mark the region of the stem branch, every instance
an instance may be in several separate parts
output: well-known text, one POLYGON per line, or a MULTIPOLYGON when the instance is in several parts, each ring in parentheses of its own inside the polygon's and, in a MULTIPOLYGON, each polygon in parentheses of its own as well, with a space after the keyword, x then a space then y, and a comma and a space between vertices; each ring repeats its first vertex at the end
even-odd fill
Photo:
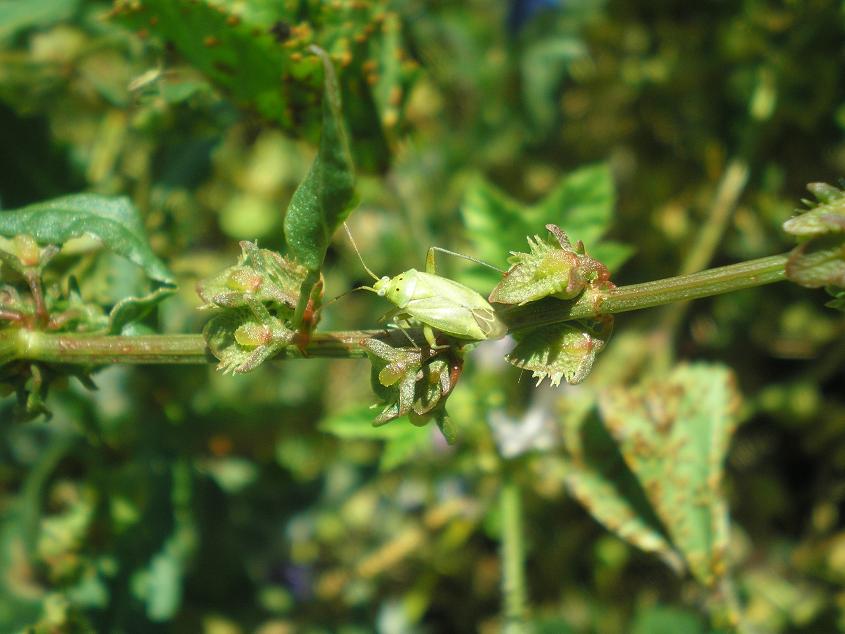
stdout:
MULTIPOLYGON (((577 301, 563 301, 550 298, 525 306, 504 308, 499 312, 511 331, 641 309, 720 294, 785 280, 784 269, 788 255, 783 254, 716 268, 692 274, 610 289, 585 292, 577 301)), ((8 360, 10 348, 14 350, 14 358, 20 360, 89 365, 102 365, 115 363, 138 364, 203 364, 214 361, 201 335, 157 335, 127 336, 63 333, 55 334, 21 328, 0 329, 0 346, 8 360)), ((399 346, 405 340, 392 331, 381 329, 314 333, 304 351, 290 345, 277 354, 278 359, 310 357, 357 358, 366 356, 365 340, 373 338, 388 340, 399 346)), ((423 340, 421 329, 408 329, 411 338, 423 340)))

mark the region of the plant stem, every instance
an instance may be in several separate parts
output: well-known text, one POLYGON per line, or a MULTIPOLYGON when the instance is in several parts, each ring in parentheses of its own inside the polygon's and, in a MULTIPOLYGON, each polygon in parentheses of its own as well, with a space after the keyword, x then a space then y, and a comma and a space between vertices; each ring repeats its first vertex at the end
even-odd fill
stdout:
POLYGON ((549 325, 568 320, 588 318, 654 307, 680 301, 686 301, 735 291, 785 280, 785 266, 789 254, 781 254, 707 270, 696 273, 611 289, 586 292, 575 302, 563 302, 551 298, 526 306, 510 308, 501 315, 512 330, 549 325))
POLYGON ((521 634, 526 631, 526 605, 525 554, 522 519, 521 492, 518 484, 506 474, 500 495, 501 531, 501 552, 502 580, 501 584, 504 606, 504 634, 521 634))
MULTIPOLYGON (((720 294, 785 280, 784 269, 788 255, 783 254, 707 270, 702 272, 605 290, 587 291, 576 301, 563 301, 550 298, 525 306, 504 308, 499 312, 511 331, 641 309, 720 294)), ((158 335, 128 336, 64 333, 57 334, 17 328, 0 329, 0 363, 10 359, 12 349, 14 358, 20 360, 89 365, 102 365, 115 363, 138 364, 203 364, 214 361, 201 335, 158 335)), ((395 345, 407 345, 407 339, 395 331, 381 329, 314 333, 304 353, 295 346, 289 346, 276 355, 278 359, 310 357, 357 358, 366 356, 365 340, 375 338, 389 341, 395 345)), ((423 341, 421 329, 408 329, 411 338, 423 341)))

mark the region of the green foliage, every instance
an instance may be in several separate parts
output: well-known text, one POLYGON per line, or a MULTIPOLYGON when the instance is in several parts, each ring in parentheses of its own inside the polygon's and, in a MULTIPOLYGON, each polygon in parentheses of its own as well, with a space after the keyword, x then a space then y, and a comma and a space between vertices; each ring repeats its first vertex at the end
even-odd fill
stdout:
POLYGON ((608 165, 595 165, 577 170, 563 178, 543 200, 533 205, 522 205, 482 180, 475 180, 467 190, 461 209, 473 246, 481 259, 496 263, 501 262, 503 253, 535 231, 538 226, 550 224, 558 225, 565 234, 584 243, 593 257, 612 270, 618 268, 631 254, 631 248, 611 241, 599 241, 609 228, 615 203, 612 177, 608 165))
MULTIPOLYGON (((270 250, 258 248, 257 244, 243 240, 241 244, 242 252, 237 264, 200 283, 197 290, 199 295, 206 303, 202 308, 216 312, 202 330, 210 351, 219 361, 218 370, 235 373, 250 372, 293 342, 296 332, 287 326, 293 318, 301 288, 309 274, 304 267, 270 250)), ((307 305, 309 327, 313 327, 318 317, 314 301, 307 305)))
POLYGON ((320 429, 347 441, 358 440, 385 440, 379 463, 380 470, 387 471, 408 463, 432 447, 431 431, 426 427, 415 425, 385 425, 372 424, 372 408, 360 408, 328 417, 321 422, 320 429))
POLYGON ((19 209, 4 211, 0 216, 0 235, 10 238, 19 235, 30 235, 40 244, 62 245, 72 238, 90 234, 100 240, 105 248, 122 255, 142 268, 151 279, 163 283, 172 283, 174 278, 162 261, 157 257, 149 246, 143 225, 136 209, 127 198, 110 198, 86 194, 79 194, 35 204, 19 209))
POLYGON ((21 3, 14 0, 1 0, 0 5, 0 42, 6 41, 22 30, 38 26, 44 26, 71 17, 79 5, 79 0, 33 0, 27 3, 21 3))
MULTIPOLYGON (((551 222, 611 271, 618 288, 784 251, 783 224, 805 183, 845 172, 842 145, 845 75, 841 72, 842 2, 539 2, 545 8, 524 20, 515 13, 531 3, 0 0, 0 198, 12 210, 77 191, 133 200, 145 244, 178 280, 178 289, 84 232, 55 251, 32 230, 1 241, 0 287, 0 632, 486 632, 521 626, 547 632, 834 632, 845 622, 837 589, 845 578, 839 490, 844 456, 841 315, 789 282, 618 317, 613 338, 594 359, 582 349, 587 337, 604 344, 602 323, 518 332, 531 371, 566 380, 593 370, 578 386, 537 387, 504 361, 506 341, 483 341, 453 359, 455 350, 427 350, 420 333, 351 330, 376 327, 383 306, 357 293, 320 309, 320 278, 279 254, 284 247, 282 213, 306 175, 323 125, 324 68, 309 47, 325 49, 335 70, 361 204, 349 221, 375 271, 404 272, 434 243, 505 267, 508 253, 551 222), (219 352, 226 375, 201 366, 114 365, 93 374, 99 390, 85 391, 90 368, 26 360, 26 344, 159 332, 142 341, 194 341, 211 313, 209 347, 219 352), (503 521, 498 494, 505 482, 520 490, 528 623, 505 621, 503 587, 511 593, 521 556, 503 567, 496 545, 521 522, 503 521), (461 431, 457 443, 402 419, 373 427, 373 417, 418 409, 461 431), (301 358, 303 349, 362 355, 366 342, 384 342, 369 360, 301 358), (741 425, 724 367, 732 367, 742 392, 741 425), (54 417, 11 424, 20 408, 54 417), (257 238, 234 264, 233 241, 257 238)), ((832 188, 815 186, 820 201, 787 225, 800 233, 790 269, 810 284, 826 286, 841 309, 845 296, 837 281, 841 225, 832 188)), ((332 297, 362 283, 358 262, 344 240, 302 242, 332 297)), ((501 310, 506 315, 589 300, 578 276, 554 259, 517 303, 549 291, 575 295, 501 310)), ((500 281, 479 268, 460 279, 479 291, 500 281)), ((533 273, 534 255, 514 263, 533 273)))
POLYGON ((380 168, 387 164, 387 135, 397 127, 400 120, 402 101, 415 68, 403 52, 398 18, 382 0, 358 2, 251 2, 233 6, 212 0, 193 2, 186 0, 115 0, 114 17, 134 28, 144 37, 153 34, 170 44, 193 66, 233 97, 236 102, 254 110, 286 131, 314 140, 325 129, 317 103, 322 92, 323 64, 315 47, 326 51, 343 69, 339 88, 354 105, 347 110, 346 117, 354 134, 359 162, 367 166, 380 168))
MULTIPOLYGON (((805 201, 809 208, 784 223, 783 227, 785 231, 795 236, 800 245, 792 251, 786 270, 787 276, 795 283, 812 288, 828 287, 830 294, 838 299, 845 288, 845 191, 824 183, 811 183, 807 188, 818 198, 818 203, 805 201)), ((835 299, 829 305, 835 308, 841 308, 839 300, 835 299)))
POLYGON ((547 327, 543 327, 515 334, 518 344, 506 357, 509 362, 520 369, 532 371, 532 378, 536 378, 538 385, 548 377, 552 386, 558 386, 563 378, 568 384, 577 384, 584 380, 591 370, 597 354, 603 349, 611 335, 613 323, 612 317, 602 321, 565 323, 547 327))
POLYGON ((319 271, 333 234, 350 213, 355 201, 354 171, 342 117, 339 91, 331 61, 325 52, 315 49, 314 53, 322 60, 324 80, 323 115, 319 149, 307 175, 293 195, 285 215, 285 238, 291 255, 311 272, 319 271))
POLYGON ((707 587, 715 584, 726 574, 728 537, 727 507, 722 488, 723 465, 730 439, 736 429, 739 401, 734 378, 724 368, 702 365, 679 366, 669 377, 632 390, 619 388, 610 391, 599 400, 603 420, 618 445, 627 465, 636 476, 672 541, 682 554, 693 575, 707 587))
POLYGON ((423 349, 395 348, 382 341, 370 339, 366 343, 372 365, 371 382, 374 391, 387 405, 374 420, 374 425, 382 425, 403 416, 408 415, 412 423, 418 426, 424 425, 433 417, 448 443, 454 443, 458 435, 445 409, 446 400, 460 377, 463 361, 458 350, 452 347, 441 353, 423 355, 423 349))
POLYGON ((501 281, 492 291, 489 298, 491 302, 522 305, 550 296, 562 299, 572 299, 578 296, 587 285, 609 280, 609 273, 603 264, 583 254, 583 244, 579 243, 579 249, 573 248, 567 236, 555 225, 550 224, 546 227, 556 241, 542 240, 539 236, 527 237, 531 254, 514 252, 509 259, 511 266, 501 281))

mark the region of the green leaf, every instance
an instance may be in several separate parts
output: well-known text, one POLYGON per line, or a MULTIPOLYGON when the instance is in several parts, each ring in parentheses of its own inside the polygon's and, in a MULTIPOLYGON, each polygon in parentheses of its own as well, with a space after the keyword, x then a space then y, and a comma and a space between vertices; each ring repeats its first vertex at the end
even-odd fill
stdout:
POLYGON ((332 235, 348 216, 355 201, 353 166, 341 112, 341 104, 337 81, 331 61, 325 51, 314 48, 323 63, 325 88, 323 99, 323 123, 319 149, 308 173, 293 195, 284 218, 284 233, 290 254, 300 263, 311 271, 320 271, 332 235))
POLYGON ((381 440, 397 437, 403 434, 404 425, 390 425, 374 426, 372 420, 372 407, 360 407, 336 414, 324 419, 318 426, 320 430, 344 439, 361 439, 368 440, 372 439, 381 440))
POLYGON ((538 227, 550 224, 558 225, 573 241, 583 241, 588 253, 611 269, 620 266, 633 250, 619 243, 599 241, 611 226, 615 202, 614 187, 609 167, 604 163, 581 168, 563 177, 544 199, 533 205, 525 205, 513 199, 482 179, 476 179, 467 190, 460 210, 467 228, 467 234, 479 259, 499 265, 503 263, 505 254, 528 235, 536 233, 538 227))
MULTIPOLYGON (((316 141, 322 118, 319 102, 322 85, 320 60, 311 47, 315 45, 326 51, 338 64, 340 90, 348 104, 345 118, 355 141, 352 149, 360 167, 382 171, 389 165, 390 149, 385 131, 396 129, 417 67, 402 47, 402 24, 398 13, 389 10, 387 0, 371 0, 353 3, 255 0, 235 3, 212 0, 116 0, 114 16, 140 33, 158 36, 240 105, 279 125, 284 131, 316 141)), ((168 79, 162 78, 162 92, 167 96, 168 79)), ((188 87, 175 96, 181 99, 188 87)))
POLYGON ((587 56, 588 52, 586 47, 579 37, 562 35, 554 38, 542 38, 530 44, 523 55, 520 66, 525 104, 537 132, 546 133, 554 123, 559 111, 557 92, 572 62, 587 56))
POLYGON ((7 40, 23 30, 35 27, 43 27, 66 19, 74 14, 79 4, 79 0, 0 0, 0 42, 7 40))
POLYGON ((692 612, 674 607, 657 605, 644 608, 638 611, 631 628, 631 634, 705 634, 708 630, 699 616, 692 612))
POLYGON ((431 447, 432 437, 429 428, 410 425, 400 425, 402 433, 387 440, 378 466, 381 471, 388 471, 409 462, 418 455, 431 447))
POLYGON ((291 37, 282 45, 271 29, 276 20, 289 24, 296 22, 296 10, 287 3, 279 3, 272 10, 254 11, 258 3, 243 3, 244 11, 236 11, 206 0, 191 2, 183 0, 117 0, 113 14, 123 23, 156 35, 173 45, 184 58, 232 96, 238 104, 254 108, 265 117, 278 123, 283 129, 308 136, 316 133, 319 120, 316 109, 311 105, 319 93, 319 59, 307 53, 310 37, 291 37))
POLYGON ((627 465, 637 478, 674 544, 683 555, 693 575, 704 585, 712 586, 725 574, 728 537, 727 504, 721 490, 724 460, 730 439, 736 427, 739 398, 733 377, 726 368, 702 364, 678 366, 666 380, 650 382, 633 389, 619 388, 609 390, 599 399, 600 409, 605 424, 617 443, 627 465))
POLYGON ((576 384, 584 380, 592 368, 596 356, 604 347, 612 331, 612 317, 604 320, 589 323, 580 321, 541 327, 515 335, 519 342, 512 352, 506 356, 507 361, 517 367, 532 372, 532 378, 536 378, 538 386, 545 378, 549 378, 551 385, 558 386, 563 378, 570 384, 576 384))
POLYGON ((590 405, 581 415, 569 416, 564 419, 564 442, 571 459, 567 477, 567 486, 571 494, 585 506, 597 521, 626 541, 646 552, 656 554, 677 573, 684 569, 683 561, 666 536, 662 527, 637 480, 627 467, 613 439, 590 405))
POLYGON ((71 239, 87 234, 98 238, 106 248, 128 259, 142 268, 151 279, 170 285, 175 279, 162 261, 155 255, 149 245, 145 230, 137 211, 127 197, 113 198, 92 194, 77 194, 30 205, 19 209, 0 212, 0 235, 11 238, 17 235, 30 235, 40 244, 60 245, 71 239))
POLYGON ((377 426, 372 424, 372 409, 367 407, 348 410, 324 419, 318 429, 346 440, 382 440, 386 441, 379 468, 384 471, 394 468, 406 462, 421 451, 431 446, 431 434, 429 428, 406 424, 381 425, 377 426))
POLYGON ((812 207, 808 210, 799 210, 799 214, 784 223, 783 230, 799 238, 805 238, 819 236, 830 233, 845 233, 845 191, 825 183, 810 183, 807 188, 816 196, 819 202, 815 204, 809 201, 804 201, 812 207))
POLYGON ((575 241, 582 241, 589 252, 609 228, 612 222, 615 203, 615 189, 609 165, 605 162, 580 168, 569 174, 539 203, 534 207, 536 216, 546 224, 551 223, 556 224, 575 241))
POLYGON ((175 293, 175 288, 163 286, 142 297, 127 297, 119 301, 112 309, 109 315, 108 334, 121 334, 129 326, 145 317, 162 301, 175 293))

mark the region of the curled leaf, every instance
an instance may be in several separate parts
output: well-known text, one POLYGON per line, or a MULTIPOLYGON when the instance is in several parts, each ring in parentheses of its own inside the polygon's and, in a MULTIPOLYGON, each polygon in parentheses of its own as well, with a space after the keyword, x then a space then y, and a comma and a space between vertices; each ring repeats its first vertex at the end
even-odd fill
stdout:
POLYGON ((76 194, 38 203, 14 210, 0 212, 0 236, 31 235, 39 245, 62 245, 70 239, 89 234, 99 239, 105 247, 142 267, 150 279, 170 285, 174 280, 172 274, 150 248, 142 221, 137 211, 127 197, 113 198, 91 194, 76 194))

